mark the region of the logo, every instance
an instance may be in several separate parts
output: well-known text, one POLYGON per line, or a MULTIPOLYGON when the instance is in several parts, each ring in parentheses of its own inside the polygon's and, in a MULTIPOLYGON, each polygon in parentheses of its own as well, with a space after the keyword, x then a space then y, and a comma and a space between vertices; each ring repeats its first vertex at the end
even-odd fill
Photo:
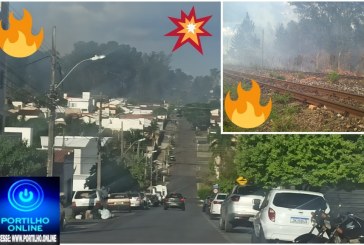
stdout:
POLYGON ((25 179, 24 180, 20 180, 16 182, 9 188, 8 195, 8 201, 10 202, 11 206, 20 211, 25 212, 29 212, 34 210, 38 208, 42 204, 44 197, 43 190, 39 184, 34 181, 25 179))
POLYGON ((224 107, 226 113, 229 119, 236 125, 242 128, 254 128, 259 126, 265 122, 268 118, 270 114, 272 107, 271 97, 268 102, 265 106, 261 106, 259 102, 260 98, 261 91, 259 86, 256 81, 252 80, 252 87, 249 91, 245 91, 242 87, 241 81, 238 85, 237 88, 238 99, 236 101, 232 101, 229 90, 225 98, 224 107))
POLYGON ((172 17, 168 17, 177 27, 176 29, 164 35, 167 36, 177 36, 179 37, 172 51, 176 50, 185 44, 189 43, 198 51, 203 55, 202 45, 200 39, 201 36, 213 36, 203 28, 204 26, 209 20, 212 16, 208 16, 204 17, 198 19, 195 14, 195 10, 193 6, 188 16, 185 12, 181 11, 181 17, 180 19, 172 17))
POLYGON ((37 35, 32 35, 32 17, 29 12, 25 9, 23 9, 24 14, 22 19, 18 20, 14 17, 14 13, 10 11, 9 20, 9 30, 4 30, 1 25, 1 19, 0 22, 0 48, 2 48, 4 52, 10 56, 18 58, 22 58, 27 57, 31 55, 37 51, 40 47, 44 36, 42 27, 37 35))

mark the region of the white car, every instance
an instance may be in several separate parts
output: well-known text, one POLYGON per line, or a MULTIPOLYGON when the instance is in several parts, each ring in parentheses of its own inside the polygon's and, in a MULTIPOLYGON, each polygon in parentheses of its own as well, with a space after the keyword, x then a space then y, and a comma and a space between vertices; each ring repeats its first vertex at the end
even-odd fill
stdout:
POLYGON ((313 226, 311 219, 311 213, 318 209, 325 210, 326 214, 330 211, 329 207, 322 193, 306 191, 281 189, 279 190, 271 190, 261 203, 257 202, 253 207, 259 211, 253 219, 253 223, 254 229, 252 235, 252 243, 260 242, 265 244, 269 241, 284 241, 291 242, 300 235, 310 232, 313 226))
POLYGON ((130 206, 133 208, 142 208, 144 207, 143 202, 144 202, 143 197, 139 192, 134 192, 130 193, 130 206))
POLYGON ((232 232, 235 227, 239 226, 250 227, 251 225, 251 218, 255 216, 258 211, 253 209, 254 200, 258 199, 262 201, 264 199, 265 193, 263 189, 257 186, 251 185, 235 185, 231 193, 229 194, 221 205, 221 212, 219 220, 219 226, 221 230, 225 230, 227 232, 232 232))
POLYGON ((226 193, 217 193, 213 200, 212 201, 210 207, 210 217, 211 219, 215 217, 215 216, 219 216, 221 213, 221 205, 222 203, 226 198, 228 194, 226 193))
POLYGON ((102 203, 103 199, 102 198, 102 193, 98 190, 93 189, 89 190, 86 190, 76 191, 73 196, 72 201, 72 213, 73 217, 74 217, 79 214, 83 213, 87 210, 100 209, 102 208, 102 203))

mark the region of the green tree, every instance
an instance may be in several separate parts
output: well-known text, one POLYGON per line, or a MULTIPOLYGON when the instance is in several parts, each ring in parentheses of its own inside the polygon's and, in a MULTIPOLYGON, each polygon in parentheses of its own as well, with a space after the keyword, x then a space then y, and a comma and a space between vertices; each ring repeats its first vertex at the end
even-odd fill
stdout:
POLYGON ((231 44, 228 51, 229 56, 234 59, 245 64, 255 64, 260 56, 258 56, 260 47, 260 41, 255 32, 255 25, 253 21, 250 17, 248 13, 246 13, 245 17, 241 23, 237 28, 235 33, 231 40, 231 44))
POLYGON ((33 147, 27 147, 25 142, 20 142, 7 139, 4 137, 0 137, 0 176, 46 176, 46 164, 47 155, 46 151, 40 151, 33 147))
POLYGON ((190 104, 186 104, 183 108, 183 114, 187 120, 191 123, 194 128, 198 128, 202 130, 206 130, 209 127, 210 123, 210 111, 211 109, 208 103, 192 103, 190 104))
POLYGON ((265 187, 290 186, 294 186, 305 189, 327 186, 345 186, 364 182, 364 176, 361 170, 364 164, 363 146, 362 139, 355 141, 345 139, 340 135, 255 135, 251 136, 241 136, 238 138, 237 151, 234 161, 237 169, 237 173, 265 187))

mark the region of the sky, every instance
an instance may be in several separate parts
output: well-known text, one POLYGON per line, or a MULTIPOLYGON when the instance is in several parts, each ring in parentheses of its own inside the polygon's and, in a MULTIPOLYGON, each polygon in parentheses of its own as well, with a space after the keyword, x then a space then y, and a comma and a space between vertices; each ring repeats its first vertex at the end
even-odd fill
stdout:
POLYGON ((288 2, 224 2, 223 7, 223 34, 224 52, 227 48, 230 40, 233 35, 236 28, 239 24, 240 25, 248 12, 251 20, 252 19, 255 24, 256 29, 265 28, 268 24, 274 29, 281 23, 285 25, 292 20, 297 20, 297 16, 294 12, 294 9, 290 6, 288 2))
POLYGON ((33 34, 37 34, 42 26, 44 30, 45 37, 41 49, 43 51, 50 50, 52 29, 56 25, 56 49, 62 56, 73 51, 73 44, 79 41, 94 41, 100 44, 110 41, 115 41, 121 44, 128 44, 139 51, 149 53, 153 51, 158 52, 162 51, 167 54, 172 54, 171 65, 173 69, 179 68, 187 74, 195 76, 209 74, 210 69, 216 68, 220 69, 220 58, 221 54, 220 47, 221 40, 220 2, 201 2, 197 3, 179 2, 174 3, 170 2, 10 2, 10 12, 15 12, 15 17, 19 19, 23 16, 23 8, 27 9, 33 17, 33 34), (195 7, 196 17, 200 18, 213 15, 204 27, 213 36, 209 37, 201 37, 203 56, 188 43, 172 53, 172 50, 178 38, 163 36, 177 27, 167 17, 181 18, 181 10, 188 14, 193 7, 195 7))

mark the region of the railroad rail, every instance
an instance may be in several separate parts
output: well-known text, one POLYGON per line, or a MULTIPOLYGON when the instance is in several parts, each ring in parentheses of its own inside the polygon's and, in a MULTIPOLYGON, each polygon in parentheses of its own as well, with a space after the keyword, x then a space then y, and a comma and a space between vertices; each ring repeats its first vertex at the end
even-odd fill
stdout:
POLYGON ((360 105, 364 103, 364 96, 362 96, 341 91, 315 86, 306 85, 292 82, 286 80, 278 79, 252 74, 241 72, 233 71, 224 69, 224 75, 240 80, 244 78, 249 79, 255 79, 260 84, 268 87, 273 90, 281 92, 287 92, 291 94, 294 98, 300 101, 320 106, 324 105, 328 108, 343 114, 347 114, 360 117, 364 117, 364 109, 360 108, 360 105), (351 103, 355 104, 355 107, 338 101, 346 101, 350 100, 351 103))

